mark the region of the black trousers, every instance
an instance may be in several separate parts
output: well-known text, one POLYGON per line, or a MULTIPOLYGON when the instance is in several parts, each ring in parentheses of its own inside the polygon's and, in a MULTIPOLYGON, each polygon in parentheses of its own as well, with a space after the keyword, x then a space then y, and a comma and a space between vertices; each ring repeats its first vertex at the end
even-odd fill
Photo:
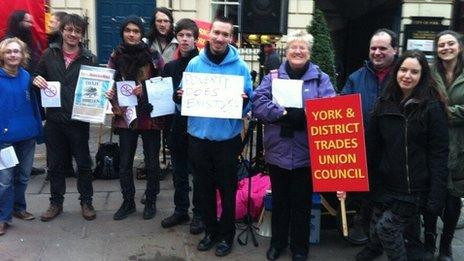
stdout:
POLYGON ((93 192, 91 170, 92 161, 91 160, 88 143, 89 139, 89 124, 79 122, 66 124, 47 121, 45 125, 45 138, 48 156, 51 197, 50 199, 51 203, 60 205, 63 204, 66 187, 65 175, 68 170, 68 166, 72 165, 71 158, 67 155, 71 154, 76 161, 78 170, 77 181, 77 187, 80 197, 81 202, 90 204, 92 201, 93 192))
MULTIPOLYGON (((446 199, 445 204, 445 208, 443 214, 441 218, 443 222, 443 226, 442 235, 449 235, 453 237, 460 215, 462 202, 460 197, 456 197, 448 193, 446 199)), ((438 216, 436 216, 430 213, 426 213, 423 215, 424 219, 424 229, 426 234, 429 233, 436 235, 437 231, 436 230, 438 216)))
POLYGON ((211 141, 189 136, 189 151, 194 172, 197 176, 198 180, 198 187, 201 205, 200 213, 201 212, 206 229, 206 233, 214 234, 225 240, 232 241, 235 235, 235 209, 237 182, 237 173, 238 157, 241 147, 241 137, 239 135, 231 139, 223 141, 211 141), (222 214, 218 222, 216 212, 216 189, 220 191, 222 207, 222 214))
POLYGON ((159 177, 160 170, 159 161, 160 139, 160 130, 142 130, 122 129, 123 128, 117 130, 119 135, 120 149, 120 182, 123 198, 128 201, 133 201, 135 194, 135 188, 133 174, 133 165, 139 134, 142 138, 144 154, 144 159, 146 170, 146 189, 145 193, 147 201, 155 201, 160 190, 159 177))
POLYGON ((274 165, 268 164, 271 181, 272 193, 272 219, 271 223, 272 231, 271 246, 280 250, 287 247, 290 232, 290 248, 293 254, 299 254, 308 255, 309 246, 310 224, 312 200, 312 185, 310 171, 308 167, 291 170, 284 169, 274 165))

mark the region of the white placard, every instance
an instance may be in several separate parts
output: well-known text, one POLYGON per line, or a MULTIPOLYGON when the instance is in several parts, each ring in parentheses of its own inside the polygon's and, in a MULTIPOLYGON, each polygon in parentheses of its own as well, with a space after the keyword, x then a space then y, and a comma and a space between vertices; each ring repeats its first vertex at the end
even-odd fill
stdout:
POLYGON ((132 122, 136 119, 137 119, 136 111, 136 107, 134 106, 129 106, 131 107, 127 107, 124 116, 124 118, 128 127, 129 127, 132 122))
POLYGON ((200 73, 193 73, 183 72, 182 85, 183 90, 181 111, 181 115, 190 116, 218 118, 235 119, 242 119, 243 99, 241 95, 244 91, 244 76, 200 73))
POLYGON ((14 149, 12 146, 10 146, 0 150, 0 170, 6 169, 9 168, 16 166, 19 162, 14 149))
POLYGON ((303 108, 302 91, 303 80, 276 79, 272 79, 272 91, 273 101, 281 106, 286 107, 299 108, 303 108))
POLYGON ((126 106, 135 106, 138 104, 136 95, 133 92, 134 89, 136 85, 135 81, 118 81, 117 83, 116 81, 116 86, 119 106, 125 107, 126 106))
POLYGON ((433 40, 419 39, 408 39, 407 42, 407 50, 412 50, 416 49, 425 52, 432 52, 433 50, 433 40))
POLYGON ((79 76, 75 91, 72 115, 72 119, 93 123, 104 123, 106 110, 108 101, 105 94, 114 82, 113 77, 115 70, 107 68, 88 66, 82 65, 80 69, 79 76))
POLYGON ((152 118, 160 116, 174 114, 175 110, 175 104, 172 97, 173 95, 173 85, 171 77, 163 78, 157 77, 145 81, 147 90, 148 98, 149 103, 154 107, 150 115, 152 118))
POLYGON ((60 82, 56 81, 51 81, 47 82, 48 87, 45 89, 41 89, 41 101, 42 107, 61 107, 61 86, 60 82))

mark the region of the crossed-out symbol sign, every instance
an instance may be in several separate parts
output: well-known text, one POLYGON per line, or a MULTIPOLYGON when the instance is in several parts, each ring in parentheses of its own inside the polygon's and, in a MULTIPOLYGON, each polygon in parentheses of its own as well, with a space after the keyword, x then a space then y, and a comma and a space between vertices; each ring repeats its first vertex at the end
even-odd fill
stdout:
POLYGON ((131 119, 133 114, 133 110, 131 109, 127 109, 126 112, 126 117, 129 121, 131 119))
POLYGON ((131 87, 129 84, 123 84, 121 87, 121 94, 123 94, 125 96, 131 96, 133 91, 132 85, 131 87))
POLYGON ((55 86, 48 86, 44 91, 45 95, 49 97, 55 97, 56 93, 57 95, 57 90, 55 86))

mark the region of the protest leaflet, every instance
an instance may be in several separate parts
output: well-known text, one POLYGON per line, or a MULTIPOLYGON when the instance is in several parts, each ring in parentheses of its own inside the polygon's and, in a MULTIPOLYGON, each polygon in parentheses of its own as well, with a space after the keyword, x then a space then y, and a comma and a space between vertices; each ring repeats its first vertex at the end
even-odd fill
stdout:
POLYGON ((118 81, 117 83, 116 81, 116 86, 119 106, 135 106, 138 104, 137 97, 133 92, 134 89, 136 85, 135 81, 118 81))
POLYGON ((185 116, 210 117, 213 118, 238 119, 242 119, 242 111, 243 101, 242 97, 244 82, 243 76, 231 75, 200 73, 193 73, 183 72, 182 87, 183 91, 182 100, 181 114, 185 116))
POLYGON ((45 89, 41 89, 41 103, 42 107, 46 108, 47 107, 61 107, 61 86, 60 82, 56 81, 51 81, 47 82, 48 87, 45 89))
POLYGON ((14 149, 13 146, 9 146, 0 150, 0 170, 11 168, 17 165, 19 162, 14 149))
POLYGON ((154 118, 160 116, 174 114, 175 110, 175 104, 172 98, 173 94, 173 85, 171 77, 164 78, 160 77, 156 77, 145 81, 147 90, 148 98, 149 103, 153 106, 153 110, 151 112, 150 117, 154 118))
POLYGON ((302 80, 277 79, 276 79, 272 79, 272 94, 273 100, 278 104, 283 107, 290 108, 303 108, 302 90, 303 82, 302 80))
POLYGON ((369 191, 363 120, 361 106, 361 99, 359 94, 355 94, 328 98, 309 100, 306 101, 306 109, 308 140, 310 151, 311 164, 313 187, 315 192, 346 191, 369 191))
POLYGON ((108 100, 105 96, 105 94, 113 84, 113 80, 114 70, 107 68, 88 66, 82 65, 80 69, 79 76, 76 87, 72 115, 72 119, 93 123, 104 123, 105 117, 105 113, 107 106, 108 100))

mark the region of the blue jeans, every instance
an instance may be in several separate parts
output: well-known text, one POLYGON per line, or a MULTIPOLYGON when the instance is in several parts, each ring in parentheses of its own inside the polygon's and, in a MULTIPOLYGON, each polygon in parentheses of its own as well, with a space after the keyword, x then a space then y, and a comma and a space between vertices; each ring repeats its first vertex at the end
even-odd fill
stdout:
POLYGON ((21 211, 26 210, 26 206, 25 193, 30 175, 33 162, 36 141, 35 138, 9 144, 2 144, 1 149, 9 146, 13 146, 19 162, 19 164, 11 168, 0 170, 0 222, 11 222, 13 211, 21 211))

